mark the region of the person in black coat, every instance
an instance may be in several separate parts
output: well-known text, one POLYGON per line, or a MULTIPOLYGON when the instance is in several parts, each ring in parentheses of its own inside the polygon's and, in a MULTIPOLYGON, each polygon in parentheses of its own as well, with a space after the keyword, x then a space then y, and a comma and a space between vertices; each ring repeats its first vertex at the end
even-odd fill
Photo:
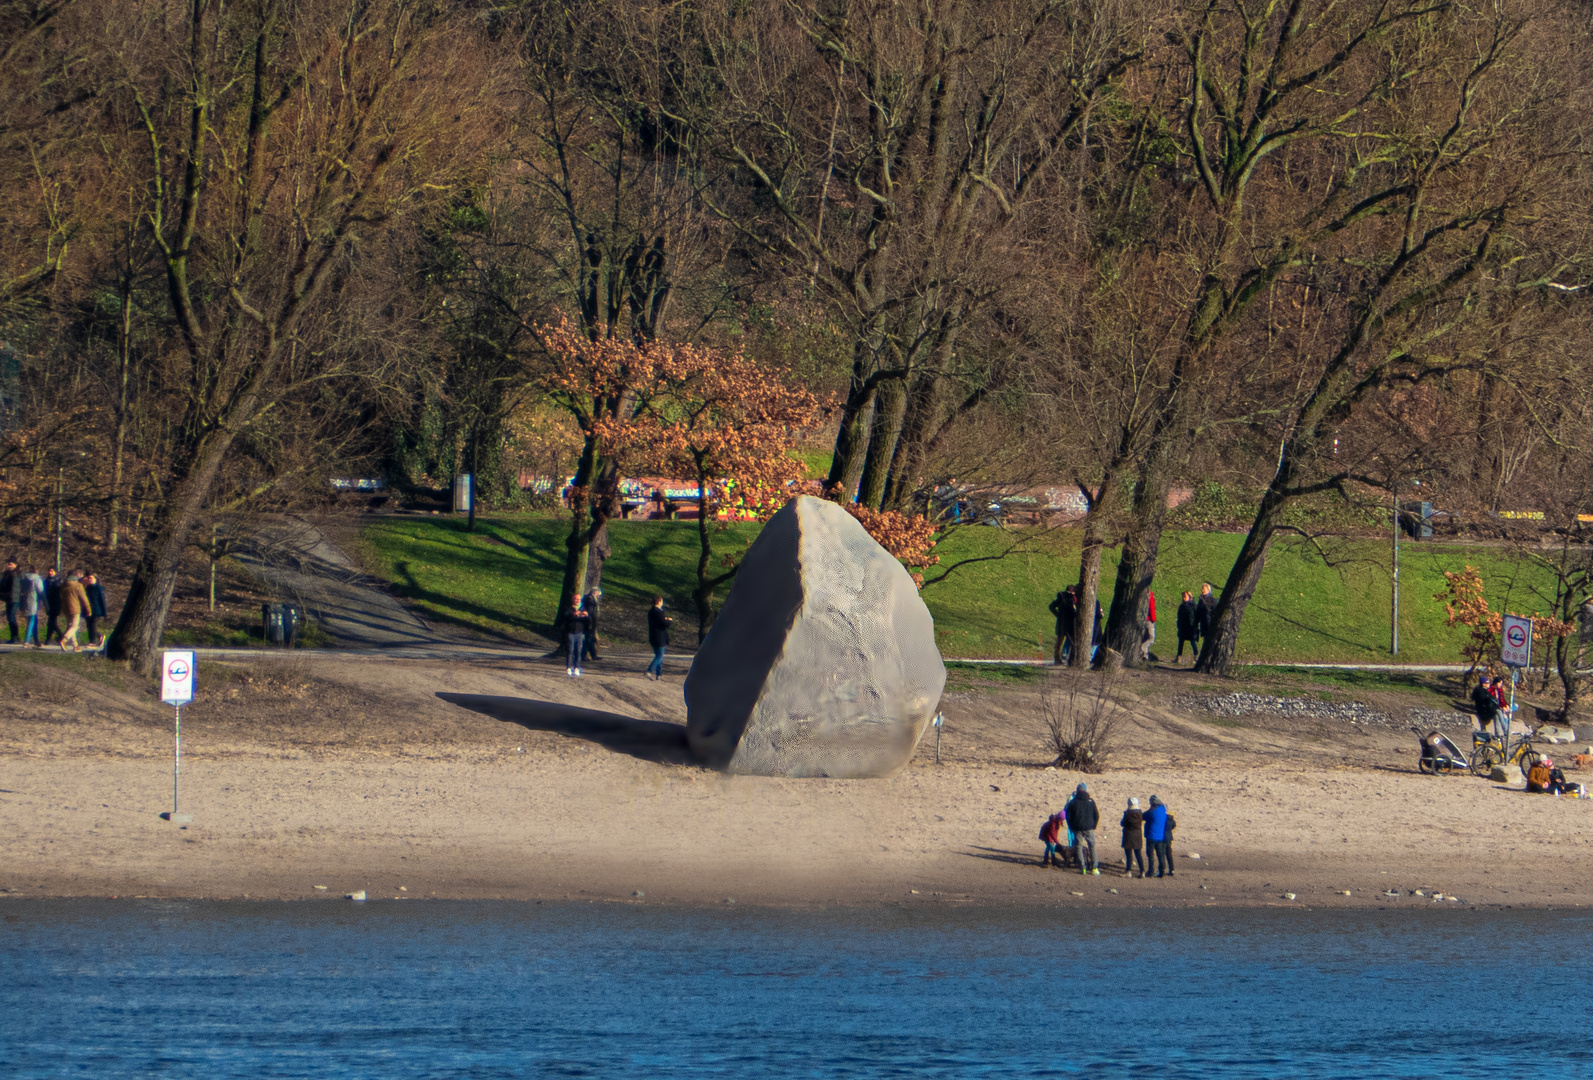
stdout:
POLYGON ((1477 684, 1472 691, 1471 698, 1476 710, 1480 732, 1487 733, 1490 726, 1495 722, 1498 712, 1498 703, 1490 691, 1486 674, 1480 675, 1477 684))
POLYGON ((6 620, 9 632, 9 643, 16 644, 19 640, 19 617, 21 606, 23 586, 23 575, 14 560, 7 560, 3 573, 0 573, 0 602, 4 603, 6 620))
POLYGON ((59 617, 61 613, 61 598, 60 591, 63 581, 55 569, 51 568, 45 572, 45 611, 47 615, 47 627, 43 643, 47 645, 54 639, 58 639, 62 636, 59 624, 59 617))
POLYGON ((1087 783, 1080 783, 1065 808, 1064 813, 1068 827, 1074 838, 1074 848, 1082 874, 1100 875, 1096 853, 1094 832, 1099 822, 1099 811, 1088 791, 1087 783))
POLYGON ((1176 628, 1178 639, 1178 648, 1175 663, 1181 662, 1181 658, 1186 642, 1190 645, 1194 660, 1198 660, 1199 652, 1197 641, 1199 635, 1198 626, 1198 605, 1191 592, 1185 591, 1182 595, 1182 601, 1177 610, 1176 617, 1176 628))
POLYGON ((1059 666, 1067 662, 1070 658, 1073 645, 1073 637, 1076 621, 1076 611, 1075 586, 1070 585, 1064 590, 1059 592, 1049 606, 1049 610, 1055 618, 1056 644, 1054 654, 1054 663, 1059 666))
POLYGON ((1197 636, 1202 643, 1208 638, 1213 627, 1216 599, 1212 592, 1212 586, 1208 583, 1203 583, 1201 587, 1201 594, 1197 602, 1196 625, 1197 636))
POLYGON ((597 646, 597 638, 599 611, 602 593, 600 588, 595 588, 581 600, 581 606, 590 617, 590 622, 587 630, 583 648, 583 655, 577 660, 598 659, 597 646))
POLYGON ((89 603, 89 611, 86 617, 86 621, 89 643, 97 648, 105 643, 103 637, 98 630, 99 620, 107 616, 107 603, 103 585, 98 582, 97 575, 90 573, 84 578, 84 585, 89 603))
POLYGON ((661 679, 665 650, 669 643, 668 628, 673 619, 664 614, 664 597, 657 595, 648 611, 648 641, 653 650, 653 658, 645 672, 656 680, 661 679))
POLYGON ((586 636, 590 631, 592 624, 592 616, 582 605, 580 595, 571 595, 571 609, 565 617, 563 629, 566 641, 567 657, 567 675, 580 676, 580 665, 586 636))

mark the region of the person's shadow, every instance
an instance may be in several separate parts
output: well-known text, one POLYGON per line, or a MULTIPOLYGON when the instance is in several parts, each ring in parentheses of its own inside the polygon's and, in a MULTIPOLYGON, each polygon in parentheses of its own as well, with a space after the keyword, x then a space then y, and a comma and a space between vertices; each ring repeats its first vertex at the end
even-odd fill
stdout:
POLYGON ((594 742, 610 750, 661 764, 701 765, 689 748, 684 724, 636 719, 622 715, 552 702, 501 696, 438 692, 437 697, 451 704, 536 731, 546 731, 594 742))

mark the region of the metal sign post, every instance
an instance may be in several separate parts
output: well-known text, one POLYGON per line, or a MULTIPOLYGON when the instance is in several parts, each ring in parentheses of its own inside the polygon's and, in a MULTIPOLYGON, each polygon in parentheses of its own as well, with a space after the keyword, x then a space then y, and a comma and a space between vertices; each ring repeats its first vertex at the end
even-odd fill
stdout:
POLYGON ((191 824, 192 814, 179 814, 180 740, 180 713, 182 704, 190 702, 193 696, 195 659, 192 651, 167 651, 162 654, 161 700, 175 709, 174 725, 173 803, 171 812, 159 815, 164 819, 177 824, 191 824))
POLYGON ((1511 669, 1511 689, 1509 707, 1505 728, 1506 749, 1516 708, 1515 693, 1521 670, 1529 668, 1531 663, 1532 619, 1507 614, 1502 620, 1500 656, 1502 662, 1511 669))
POLYGON ((932 723, 936 732, 936 739, 935 762, 938 766, 941 762, 941 739, 944 723, 943 713, 937 712, 933 719, 932 723))

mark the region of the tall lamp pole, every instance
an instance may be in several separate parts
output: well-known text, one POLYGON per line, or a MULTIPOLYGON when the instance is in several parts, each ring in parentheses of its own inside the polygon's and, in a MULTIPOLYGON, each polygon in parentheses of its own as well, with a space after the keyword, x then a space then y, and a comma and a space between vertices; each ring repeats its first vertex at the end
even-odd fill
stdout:
POLYGON ((1399 608, 1399 537, 1400 527, 1397 491, 1397 478, 1391 478, 1391 489, 1393 501, 1392 566, 1392 607, 1391 630, 1391 654, 1396 657, 1399 652, 1399 634, 1398 630, 1399 608))

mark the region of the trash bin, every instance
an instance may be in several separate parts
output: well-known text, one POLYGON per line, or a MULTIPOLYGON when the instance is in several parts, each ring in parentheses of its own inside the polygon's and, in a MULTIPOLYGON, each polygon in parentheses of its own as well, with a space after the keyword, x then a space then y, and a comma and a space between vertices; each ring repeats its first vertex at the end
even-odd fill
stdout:
POLYGON ((262 605, 263 638, 266 643, 279 645, 284 643, 284 605, 276 602, 267 602, 262 605))
POLYGON ((295 646, 304 617, 302 610, 295 605, 281 602, 269 602, 262 605, 263 637, 266 643, 291 648, 295 646))

